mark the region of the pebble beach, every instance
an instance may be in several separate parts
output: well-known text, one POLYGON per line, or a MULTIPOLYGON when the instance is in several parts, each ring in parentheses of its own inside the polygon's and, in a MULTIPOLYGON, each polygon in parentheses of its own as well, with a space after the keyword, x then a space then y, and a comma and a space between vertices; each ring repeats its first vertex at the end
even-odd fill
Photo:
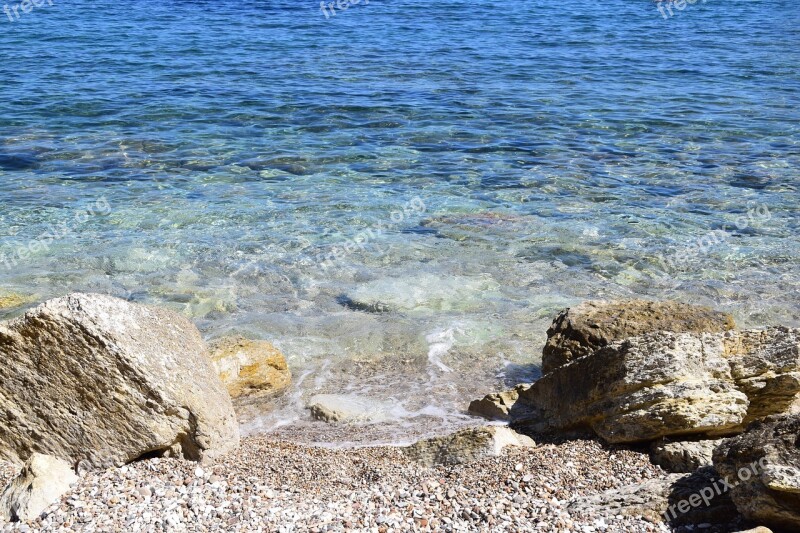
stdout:
MULTIPOLYGON (((151 459, 104 471, 88 473, 58 504, 54 504, 37 521, 3 524, 1 531, 244 531, 425 531, 650 532, 671 531, 663 524, 620 515, 571 516, 566 507, 572 499, 666 475, 659 467, 651 465, 646 453, 605 447, 594 440, 577 440, 559 444, 542 444, 530 450, 509 449, 499 456, 463 465, 426 468, 406 458, 399 447, 323 448, 279 442, 261 437, 244 438, 238 450, 212 464, 202 464, 170 459, 151 459)), ((8 480, 16 469, 5 463, 0 470, 0 483, 8 480)))
POLYGON ((0 87, 0 532, 371 532, 746 533, 800 533, 800 10, 795 2, 645 0, 502 2, 373 1, 139 2, 14 0, 0 14, 0 87))

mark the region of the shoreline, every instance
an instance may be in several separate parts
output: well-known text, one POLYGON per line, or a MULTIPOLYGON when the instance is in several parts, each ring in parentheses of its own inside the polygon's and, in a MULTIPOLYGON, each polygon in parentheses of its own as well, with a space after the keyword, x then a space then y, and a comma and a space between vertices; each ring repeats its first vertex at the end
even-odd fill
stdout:
MULTIPOLYGON (((425 433, 416 433, 393 404, 350 394, 318 394, 306 405, 314 424, 297 419, 271 433, 244 431, 242 409, 273 407, 273 394, 285 393, 291 378, 283 355, 268 342, 231 337, 207 345, 191 321, 166 309, 141 306, 102 295, 75 294, 45 303, 4 326, 9 365, 7 418, 4 457, 26 462, 22 469, 0 464, 1 482, 12 480, 0 497, 5 531, 296 531, 580 531, 740 531, 747 519, 782 525, 787 520, 752 512, 740 497, 746 486, 712 502, 718 477, 742 471, 741 460, 765 448, 774 434, 796 434, 800 384, 797 378, 800 330, 781 326, 758 330, 739 330, 731 314, 675 301, 589 301, 562 311, 552 322, 541 358, 541 379, 471 401, 458 432, 443 417, 425 413, 425 433), (66 411, 62 407, 76 394, 81 403, 66 411), (33 382, 43 384, 34 400, 28 396, 33 382), (663 516, 677 506, 681 515, 663 516), (384 437, 395 445, 376 445, 384 437), (96 379, 106 369, 108 381, 96 379)), ((764 476, 787 471, 787 459, 764 456, 764 476)), ((791 474, 784 485, 793 488, 791 474)))

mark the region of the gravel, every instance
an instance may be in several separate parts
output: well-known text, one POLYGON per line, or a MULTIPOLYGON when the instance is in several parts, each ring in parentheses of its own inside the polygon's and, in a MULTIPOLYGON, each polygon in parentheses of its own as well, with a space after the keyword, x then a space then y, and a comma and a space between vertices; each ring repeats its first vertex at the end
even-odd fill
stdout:
POLYGON ((20 469, 19 467, 8 462, 0 461, 0 486, 4 487, 19 473, 20 469))
MULTIPOLYGON (((532 449, 510 449, 499 457, 457 466, 425 468, 408 460, 396 447, 369 447, 338 449, 292 444, 261 436, 244 438, 240 449, 214 464, 205 465, 170 459, 152 459, 105 471, 86 474, 78 485, 39 519, 31 523, 0 524, 0 531, 171 531, 367 531, 382 532, 416 530, 466 531, 607 532, 649 532, 670 531, 665 525, 631 517, 604 515, 573 518, 565 510, 570 499, 666 475, 660 468, 651 465, 646 454, 624 449, 607 448, 592 440, 575 440, 560 444, 542 444, 532 449)), ((0 463, 1 481, 6 482, 16 469, 0 463)))

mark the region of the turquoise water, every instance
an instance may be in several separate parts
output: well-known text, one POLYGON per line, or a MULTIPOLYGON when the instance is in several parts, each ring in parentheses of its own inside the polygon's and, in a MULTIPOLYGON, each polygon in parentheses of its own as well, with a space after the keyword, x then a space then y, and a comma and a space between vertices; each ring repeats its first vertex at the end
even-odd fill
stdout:
POLYGON ((471 397, 534 376, 546 328, 556 310, 583 299, 625 297, 673 298, 728 309, 743 326, 800 325, 798 198, 800 155, 800 10, 792 0, 697 2, 665 20, 650 0, 543 0, 538 2, 373 0, 326 19, 314 1, 132 3, 53 0, 12 22, 0 16, 0 291, 39 300, 75 291, 94 291, 172 307, 192 317, 208 338, 232 332, 271 339, 287 354, 296 386, 269 414, 266 406, 251 407, 242 417, 247 431, 293 431, 326 440, 326 429, 308 422, 303 404, 312 393, 345 393, 393 401, 402 434, 468 422, 462 412, 471 397))

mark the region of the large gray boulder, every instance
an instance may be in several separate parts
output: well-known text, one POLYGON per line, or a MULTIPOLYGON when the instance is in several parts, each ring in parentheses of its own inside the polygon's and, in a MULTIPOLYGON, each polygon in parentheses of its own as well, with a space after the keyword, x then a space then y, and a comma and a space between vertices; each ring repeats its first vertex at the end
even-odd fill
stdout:
POLYGON ((657 332, 613 343, 591 354, 579 358, 545 375, 520 395, 510 412, 512 425, 542 432, 590 429, 609 442, 618 443, 655 440, 659 438, 691 435, 711 437, 738 434, 750 420, 784 412, 792 405, 800 391, 800 330, 777 327, 762 331, 693 334, 689 333, 657 332))
POLYGON ((542 372, 547 373, 575 359, 591 353, 614 342, 658 331, 687 332, 699 333, 710 332, 723 332, 736 328, 733 316, 709 308, 670 301, 660 302, 641 300, 623 300, 619 301, 589 301, 563 311, 556 317, 547 333, 549 338, 543 350, 542 372))
POLYGON ((0 457, 20 463, 36 453, 57 457, 82 468, 100 468, 123 464, 144 456, 175 456, 193 460, 209 459, 231 450, 238 444, 238 428, 230 398, 207 356, 205 345, 196 327, 183 317, 168 310, 134 304, 112 297, 90 294, 75 294, 44 303, 18 318, 0 325, 0 457))
POLYGON ((775 417, 753 423, 745 433, 725 441, 715 449, 713 457, 714 467, 729 482, 731 498, 742 515, 757 523, 761 523, 779 530, 800 531, 800 416, 792 415, 775 417))

